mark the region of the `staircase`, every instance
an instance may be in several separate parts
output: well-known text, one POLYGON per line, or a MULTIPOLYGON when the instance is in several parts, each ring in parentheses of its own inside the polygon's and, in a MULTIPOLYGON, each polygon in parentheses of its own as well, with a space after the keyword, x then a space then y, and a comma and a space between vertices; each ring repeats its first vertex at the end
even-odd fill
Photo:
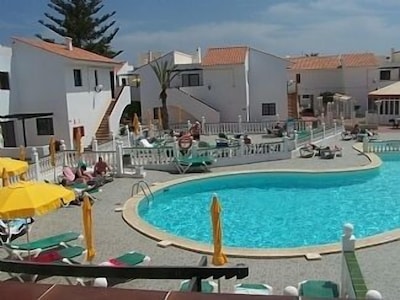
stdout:
POLYGON ((125 86, 119 86, 121 87, 116 87, 115 94, 116 92, 116 98, 111 101, 107 109, 95 134, 99 144, 103 144, 109 141, 111 137, 110 134, 109 118, 115 106, 124 87, 125 86))

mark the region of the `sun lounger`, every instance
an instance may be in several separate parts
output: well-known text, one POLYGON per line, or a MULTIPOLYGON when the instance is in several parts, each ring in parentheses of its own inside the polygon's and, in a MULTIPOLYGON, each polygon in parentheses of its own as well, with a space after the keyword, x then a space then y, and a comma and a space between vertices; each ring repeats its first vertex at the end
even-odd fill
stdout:
POLYGON ((27 218, 29 219, 16 219, 8 221, 4 221, 0 220, 0 244, 7 243, 8 243, 17 238, 23 235, 29 230, 31 229, 31 224, 35 221, 31 218, 27 218))
MULTIPOLYGON (((201 292, 204 293, 213 293, 217 292, 218 285, 214 282, 212 281, 202 280, 201 283, 201 292)), ((189 290, 189 288, 190 280, 185 280, 181 282, 180 286, 179 291, 184 292, 188 292, 189 290)))
POLYGON ((235 285, 235 294, 240 294, 259 295, 272 295, 273 291, 272 287, 266 284, 257 284, 241 283, 243 284, 239 284, 235 285))
MULTIPOLYGON (((49 250, 38 253, 34 253, 34 254, 28 257, 24 257, 24 261, 29 261, 35 263, 47 263, 51 264, 58 263, 65 263, 65 262, 80 256, 86 253, 86 251, 84 248, 77 246, 70 246, 72 247, 53 249, 49 250)), ((10 276, 18 278, 22 282, 26 282, 22 274, 17 274, 9 273, 10 276)), ((35 282, 38 276, 35 275, 28 280, 35 282)), ((72 281, 66 277, 65 279, 72 284, 72 281)))
POLYGON ((315 151, 312 147, 308 146, 304 146, 299 149, 301 159, 302 158, 311 158, 315 156, 315 151))
POLYGON ((212 164, 215 160, 216 159, 206 156, 190 157, 186 157, 182 156, 178 158, 175 158, 174 163, 178 171, 182 174, 187 172, 190 168, 194 167, 198 167, 202 169, 204 170, 202 171, 209 171, 208 166, 212 164))
POLYGON ((329 281, 313 280, 307 280, 299 283, 299 296, 314 298, 327 298, 331 299, 339 297, 339 288, 337 284, 333 282, 329 281))
POLYGON ((15 257, 21 260, 30 252, 37 253, 61 246, 68 247, 67 243, 78 239, 83 237, 79 234, 74 232, 67 232, 65 233, 45 238, 31 242, 27 243, 4 243, 3 248, 13 257, 15 257))

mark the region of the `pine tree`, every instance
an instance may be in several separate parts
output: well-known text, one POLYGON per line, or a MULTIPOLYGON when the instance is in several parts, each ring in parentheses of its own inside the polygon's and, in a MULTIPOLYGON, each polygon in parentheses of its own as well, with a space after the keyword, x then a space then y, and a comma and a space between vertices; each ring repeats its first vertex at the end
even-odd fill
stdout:
MULTIPOLYGON (((81 48, 109 57, 115 57, 123 51, 114 52, 111 48, 110 44, 113 39, 119 30, 119 28, 112 29, 116 22, 115 20, 109 21, 116 13, 115 11, 102 15, 97 14, 104 6, 101 0, 50 0, 48 7, 59 14, 56 16, 46 12, 44 14, 46 18, 52 22, 47 24, 43 19, 38 22, 52 31, 64 37, 71 37, 74 46, 81 48)), ((41 35, 36 35, 40 38, 44 39, 41 35)))

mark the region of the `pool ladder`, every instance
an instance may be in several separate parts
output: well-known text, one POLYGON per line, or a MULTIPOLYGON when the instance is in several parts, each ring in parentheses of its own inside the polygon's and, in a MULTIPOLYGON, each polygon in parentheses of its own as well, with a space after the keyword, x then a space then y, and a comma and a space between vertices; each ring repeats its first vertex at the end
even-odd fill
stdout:
POLYGON ((132 198, 135 194, 136 196, 139 192, 140 190, 145 196, 149 203, 150 200, 154 200, 154 196, 152 192, 151 191, 149 184, 145 181, 144 180, 140 180, 132 185, 131 196, 132 198))

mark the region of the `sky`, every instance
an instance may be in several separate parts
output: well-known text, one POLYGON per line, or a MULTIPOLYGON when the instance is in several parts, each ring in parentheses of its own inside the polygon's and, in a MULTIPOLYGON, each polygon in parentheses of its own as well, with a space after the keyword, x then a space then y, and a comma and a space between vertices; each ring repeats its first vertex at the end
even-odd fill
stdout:
MULTIPOLYGON (((112 42, 112 48, 125 51, 117 58, 135 64, 140 53, 151 51, 160 51, 164 53, 174 50, 195 54, 197 48, 201 47, 203 55, 207 48, 240 45, 246 45, 276 55, 284 57, 308 53, 331 54, 362 52, 373 52, 384 55, 389 54, 391 48, 400 49, 400 0, 394 0, 210 0, 103 0, 104 8, 99 12, 103 14, 116 10, 116 26, 121 29, 112 42)), ((44 12, 55 13, 47 7, 49 0, 0 0, 0 45, 10 46, 11 37, 33 37, 38 33, 46 37, 55 38, 54 34, 38 23, 38 19, 44 19, 44 12)))

